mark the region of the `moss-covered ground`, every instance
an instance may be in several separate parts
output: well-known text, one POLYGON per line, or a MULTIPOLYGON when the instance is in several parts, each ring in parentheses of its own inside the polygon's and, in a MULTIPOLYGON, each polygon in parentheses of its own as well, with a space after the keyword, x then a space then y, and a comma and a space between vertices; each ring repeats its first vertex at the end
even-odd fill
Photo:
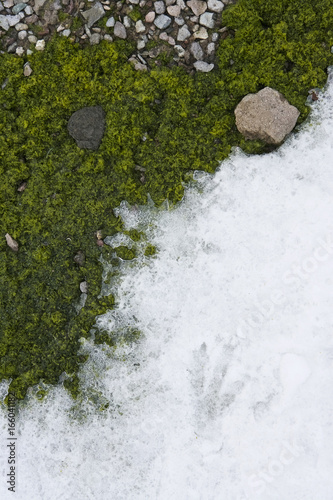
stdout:
MULTIPOLYGON (((145 204, 148 192, 157 205, 167 198, 173 204, 182 198, 184 184, 196 169, 213 172, 234 146, 240 146, 246 153, 264 153, 269 150, 262 142, 244 140, 235 127, 234 108, 246 94, 270 86, 282 92, 288 100, 300 110, 299 124, 310 112, 306 102, 309 89, 324 86, 327 76, 326 69, 333 61, 330 48, 333 43, 333 0, 241 0, 224 11, 223 22, 228 28, 228 36, 220 42, 216 66, 211 73, 188 75, 180 68, 159 68, 146 72, 135 71, 127 59, 134 47, 126 41, 105 42, 84 49, 57 35, 47 44, 45 50, 22 58, 8 54, 0 55, 0 84, 9 79, 0 93, 0 206, 1 213, 0 250, 0 379, 10 380, 10 390, 15 391, 17 398, 24 398, 28 389, 41 381, 45 384, 57 384, 61 374, 67 373, 65 385, 75 397, 79 390, 77 372, 85 358, 77 354, 81 337, 87 337, 97 316, 113 306, 113 296, 100 297, 102 269, 99 259, 101 254, 116 266, 118 258, 134 258, 135 251, 120 247, 113 253, 108 245, 97 246, 95 232, 100 229, 105 237, 122 230, 122 222, 113 215, 113 210, 123 199, 132 204, 145 204), (67 131, 67 123, 72 113, 84 106, 101 105, 106 113, 106 130, 98 151, 80 150, 67 131), (81 280, 88 283, 88 296, 84 307, 77 314, 81 280), (13 252, 6 244, 5 236, 7 232, 19 243, 19 252, 13 252), (33 72, 29 77, 23 77, 23 63, 30 62, 33 72), (85 254, 85 263, 80 266, 73 259, 79 250, 85 254), (17 192, 23 180, 27 183, 25 190, 17 192)), ((156 250, 148 244, 146 252, 147 258, 156 250)))

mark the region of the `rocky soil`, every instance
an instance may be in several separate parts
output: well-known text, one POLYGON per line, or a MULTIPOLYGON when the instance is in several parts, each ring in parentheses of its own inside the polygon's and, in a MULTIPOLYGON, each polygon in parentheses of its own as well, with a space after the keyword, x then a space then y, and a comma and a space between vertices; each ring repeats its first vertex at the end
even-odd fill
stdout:
POLYGON ((136 44, 136 49, 130 58, 137 70, 146 70, 163 64, 183 66, 188 72, 200 71, 209 72, 214 68, 217 43, 227 35, 227 29, 222 25, 221 14, 228 4, 235 3, 236 0, 188 0, 126 0, 115 2, 109 0, 101 1, 55 0, 38 0, 23 2, 19 0, 0 1, 0 45, 1 53, 7 52, 22 56, 37 50, 44 50, 45 45, 55 32, 82 46, 99 44, 103 40, 110 42, 117 39, 133 40, 136 44))

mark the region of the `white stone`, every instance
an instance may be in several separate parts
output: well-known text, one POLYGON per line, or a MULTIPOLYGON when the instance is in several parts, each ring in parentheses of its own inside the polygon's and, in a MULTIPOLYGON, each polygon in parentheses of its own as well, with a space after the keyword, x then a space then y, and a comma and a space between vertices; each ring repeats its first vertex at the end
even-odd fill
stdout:
POLYGON ((165 10, 166 10, 164 2, 165 1, 159 0, 155 2, 154 5, 155 12, 158 14, 164 14, 165 10))
POLYGON ((27 36, 27 31, 25 30, 23 30, 19 32, 18 35, 18 39, 21 40, 25 39, 27 36))
POLYGON ((177 1, 175 0, 165 0, 166 7, 167 6, 169 6, 175 3, 177 1))
MULTIPOLYGON (((12 238, 9 234, 10 233, 6 233, 5 236, 7 244, 13 251, 17 252, 19 248, 19 246, 16 240, 12 238)), ((18 47, 21 48, 23 47, 18 47)))
POLYGON ((3 15, 0 15, 0 28, 4 29, 6 31, 8 30, 10 26, 8 20, 7 21, 7 16, 3 15))
POLYGON ((35 0, 34 5, 34 10, 37 15, 39 14, 39 10, 43 7, 47 0, 35 0))
POLYGON ((200 16, 199 23, 204 26, 208 28, 212 28, 216 25, 215 24, 213 17, 214 14, 209 12, 206 12, 200 16))
POLYGON ((124 23, 125 28, 130 28, 132 23, 130 18, 128 16, 124 16, 123 21, 123 25, 124 23))
POLYGON ((142 21, 140 20, 139 19, 136 23, 135 28, 137 33, 141 33, 145 31, 146 29, 146 28, 142 21))
POLYGON ((221 1, 217 0, 208 0, 208 9, 211 11, 219 13, 223 11, 224 5, 221 1))
POLYGON ((176 42, 175 41, 173 37, 169 36, 168 39, 168 43, 173 46, 174 46, 176 42))
POLYGON ((43 51, 45 47, 45 40, 38 40, 36 43, 36 50, 43 51))
POLYGON ((28 36, 28 41, 31 43, 35 44, 37 41, 37 37, 35 35, 32 35, 28 36))
POLYGON ((203 61, 196 61, 194 64, 194 66, 197 71, 204 72, 209 72, 214 68, 214 64, 209 64, 203 61))
POLYGON ((130 0, 128 1, 132 4, 138 5, 140 1, 141 0, 130 0))
POLYGON ((62 36, 69 37, 69 36, 71 33, 70 29, 65 29, 62 33, 61 31, 62 36))
POLYGON ((106 23, 106 27, 114 27, 115 23, 115 19, 114 17, 110 17, 107 21, 106 23))
POLYGON ((185 23, 184 19, 181 17, 176 17, 175 20, 176 24, 180 26, 184 25, 185 23))
POLYGON ((32 69, 29 63, 30 62, 28 62, 24 64, 24 76, 28 77, 29 76, 32 74, 32 69))
POLYGON ((15 25, 15 28, 17 31, 26 30, 28 29, 28 25, 23 23, 19 23, 15 25))
POLYGON ((208 33, 205 27, 200 27, 198 31, 195 31, 193 35, 196 40, 196 38, 201 39, 207 39, 208 37, 208 33))
POLYGON ((125 28, 123 24, 118 21, 115 23, 114 30, 114 35, 119 38, 124 39, 128 38, 127 37, 126 29, 125 28))
POLYGON ((140 39, 142 40, 138 40, 137 45, 137 49, 140 50, 144 49, 146 44, 144 40, 140 39))
POLYGON ((178 17, 180 14, 181 10, 179 5, 171 5, 173 6, 168 6, 167 9, 168 14, 174 17, 178 17))
POLYGON ((33 54, 33 51, 29 49, 27 49, 26 54, 29 55, 33 54))
POLYGON ((183 41, 190 37, 191 35, 191 33, 188 28, 186 24, 179 29, 177 37, 177 41, 183 41))
POLYGON ((204 54, 199 42, 193 42, 190 47, 190 51, 196 60, 202 60, 204 55, 204 54))
POLYGON ((166 29, 171 23, 171 18, 163 14, 158 16, 157 17, 154 21, 155 26, 159 29, 166 29))
POLYGON ((215 42, 218 40, 219 36, 219 34, 217 33, 213 33, 212 36, 212 41, 215 42))
POLYGON ((191 9, 195 15, 195 16, 199 16, 204 13, 207 9, 207 4, 205 1, 199 0, 191 0, 187 2, 187 6, 191 8, 191 9))
POLYGON ((24 10, 26 15, 29 16, 33 14, 33 8, 32 10, 31 6, 28 5, 24 10))
POLYGON ((149 11, 145 17, 145 21, 149 23, 152 23, 154 20, 156 15, 154 11, 150 11, 150 13, 149 11))
POLYGON ((22 17, 20 15, 21 13, 18 14, 14 16, 9 15, 7 16, 6 17, 6 18, 9 24, 9 26, 14 26, 19 23, 20 23, 22 17))
POLYGON ((90 45, 95 45, 99 44, 101 37, 100 33, 94 33, 90 38, 90 45))
POLYGON ((108 34, 105 34, 104 37, 104 39, 110 42, 114 41, 113 40, 112 36, 108 34))
POLYGON ((184 0, 177 0, 176 2, 177 4, 181 9, 182 10, 184 10, 186 7, 184 0))
POLYGON ((215 50, 215 43, 211 42, 213 43, 209 43, 207 47, 207 54, 210 55, 214 54, 215 50))
POLYGON ((184 57, 185 53, 185 49, 180 45, 176 45, 175 44, 174 49, 179 57, 184 57))
POLYGON ((21 47, 17 47, 15 51, 18 56, 22 56, 24 53, 24 48, 20 46, 21 47))
POLYGON ((9 8, 13 7, 14 3, 14 0, 6 0, 3 5, 4 5, 5 8, 9 8))

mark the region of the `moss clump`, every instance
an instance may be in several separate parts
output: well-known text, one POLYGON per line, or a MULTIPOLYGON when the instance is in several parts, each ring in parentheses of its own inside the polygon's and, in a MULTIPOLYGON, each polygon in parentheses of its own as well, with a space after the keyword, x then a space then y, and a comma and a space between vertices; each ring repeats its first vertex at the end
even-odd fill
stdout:
POLYGON ((149 243, 146 247, 144 254, 147 257, 155 255, 157 252, 157 250, 155 246, 150 244, 149 243))
MULTIPOLYGON (((11 379, 10 390, 23 399, 28 388, 39 383, 56 384, 61 374, 68 375, 64 385, 76 396, 79 391, 78 371, 83 360, 77 356, 81 338, 87 336, 98 315, 113 307, 113 296, 99 298, 103 270, 99 260, 106 248, 96 246, 95 232, 100 229, 107 236, 123 230, 121 220, 114 216, 113 209, 124 199, 133 205, 146 203, 148 193, 157 205, 167 199, 173 204, 182 198, 184 183, 196 169, 212 172, 236 145, 248 152, 262 153, 269 149, 259 141, 246 141, 235 128, 234 109, 243 96, 269 85, 283 93, 301 112, 299 123, 307 116, 309 109, 305 103, 310 88, 323 86, 327 78, 326 69, 333 61, 330 47, 333 43, 333 9, 331 0, 289 2, 285 0, 240 0, 237 4, 223 12, 223 20, 229 29, 229 36, 219 44, 217 67, 209 74, 188 75, 180 68, 136 72, 127 60, 133 49, 133 43, 120 41, 82 48, 56 34, 43 50, 23 59, 6 53, 0 55, 0 84, 8 77, 8 83, 0 93, 0 293, 1 322, 0 339, 0 379, 11 379), (106 113, 106 129, 98 151, 80 150, 67 132, 67 123, 72 113, 84 106, 101 105, 106 113), (88 281, 88 293, 85 306, 77 313, 81 281, 88 281), (19 244, 19 251, 15 254, 7 247, 5 237, 7 231, 19 244), (23 77, 23 65, 28 59, 34 73, 29 78, 23 77), (73 260, 79 250, 86 256, 82 266, 73 260), (17 190, 24 180, 27 184, 23 192, 17 190), (144 168, 144 184, 141 171, 136 169, 137 164, 144 168)), ((115 250, 120 258, 134 257, 129 249, 124 250, 115 250)))
POLYGON ((117 256, 123 260, 131 260, 135 258, 136 257, 136 253, 134 249, 131 249, 126 246, 125 246, 122 245, 115 248, 114 249, 117 255, 117 256))

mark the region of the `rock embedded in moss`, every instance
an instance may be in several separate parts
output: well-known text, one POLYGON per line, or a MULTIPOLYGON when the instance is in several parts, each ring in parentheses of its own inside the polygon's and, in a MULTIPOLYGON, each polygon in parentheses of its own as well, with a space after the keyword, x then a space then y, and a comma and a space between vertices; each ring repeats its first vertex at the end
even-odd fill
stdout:
POLYGON ((269 87, 266 87, 255 94, 248 94, 243 98, 235 109, 236 125, 239 131, 244 135, 246 139, 257 140, 262 140, 270 144, 278 145, 284 140, 287 134, 291 132, 295 125, 300 114, 299 110, 294 106, 290 105, 286 98, 279 92, 269 87))
POLYGON ((68 129, 69 133, 75 140, 78 147, 87 149, 96 150, 98 149, 104 133, 105 125, 105 114, 103 108, 100 106, 92 106, 90 107, 85 107, 75 112, 70 118, 68 124, 68 129))

